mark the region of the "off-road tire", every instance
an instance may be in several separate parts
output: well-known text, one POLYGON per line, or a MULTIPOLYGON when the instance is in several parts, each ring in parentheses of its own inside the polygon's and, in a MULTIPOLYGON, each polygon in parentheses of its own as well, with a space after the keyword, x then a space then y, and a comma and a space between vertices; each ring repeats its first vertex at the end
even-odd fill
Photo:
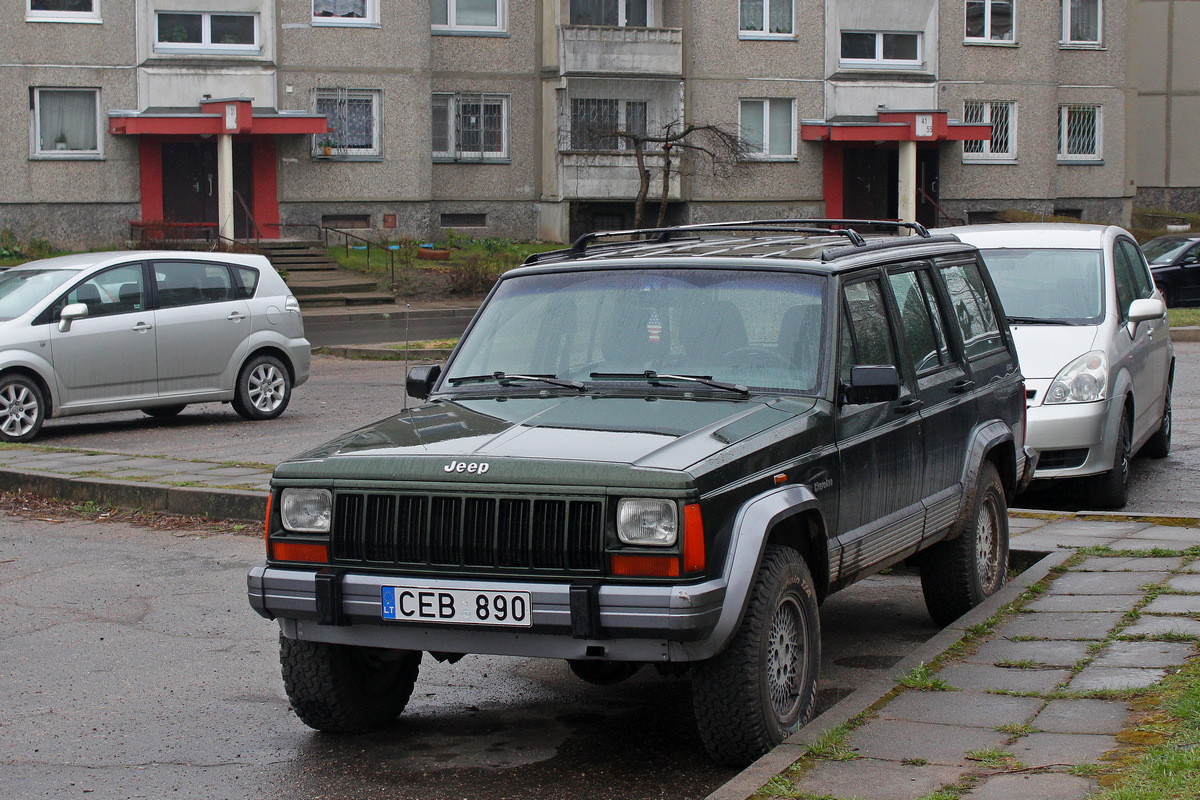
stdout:
POLYGON ((290 401, 292 387, 290 375, 281 361, 272 355, 259 355, 249 360, 239 373, 232 406, 239 415, 248 420, 263 420, 274 419, 283 413, 290 401))
POLYGON ((693 667, 692 674, 693 703, 700 736, 711 759, 733 766, 745 766, 767 752, 810 720, 814 709, 820 658, 820 627, 815 588, 807 564, 794 549, 768 545, 751 592, 747 610, 730 644, 718 655, 693 667))
POLYGON ((1119 509, 1124 507, 1127 503, 1130 480, 1130 471, 1132 455, 1132 433, 1129 412, 1124 410, 1119 423, 1113 465, 1108 471, 1088 478, 1086 485, 1086 500, 1093 509, 1119 509))
POLYGON ((422 652, 396 651, 298 640, 280 636, 280 658, 285 689, 294 711, 305 724, 317 730, 333 733, 360 733, 392 723, 406 707, 418 675, 422 652))
POLYGON ((11 442, 24 442, 32 440, 37 436, 44 421, 47 407, 45 398, 37 383, 24 375, 13 374, 0 378, 0 441, 11 442))
POLYGON ((152 417, 162 419, 174 417, 181 413, 186 408, 186 404, 179 404, 175 405, 149 407, 141 409, 144 413, 152 417))
POLYGON ((919 562, 922 587, 927 608, 936 625, 945 626, 973 608, 1004 585, 1007 575, 1009 536, 1006 496, 997 469, 990 460, 981 465, 969 520, 965 529, 956 538, 937 543, 921 553, 919 562))
POLYGON ((1164 400, 1164 408, 1159 428, 1146 442, 1140 450, 1139 455, 1155 459, 1161 459, 1169 456, 1171 445, 1172 423, 1172 387, 1169 383, 1164 400))

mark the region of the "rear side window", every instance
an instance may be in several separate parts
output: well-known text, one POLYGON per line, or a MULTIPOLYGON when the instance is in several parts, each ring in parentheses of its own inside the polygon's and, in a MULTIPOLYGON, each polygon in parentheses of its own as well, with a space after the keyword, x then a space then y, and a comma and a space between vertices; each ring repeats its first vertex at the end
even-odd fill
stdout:
POLYGON ((999 315, 991 297, 988 293, 978 265, 974 263, 943 266, 940 270, 950 298, 952 313, 962 337, 967 358, 973 359, 1002 348, 1005 344, 999 328, 999 315))
POLYGON ((937 307, 927 270, 893 273, 889 275, 889 281, 898 308, 906 346, 918 375, 933 371, 950 362, 950 354, 937 312, 937 307))
POLYGON ((867 280, 844 286, 843 297, 845 306, 840 357, 840 378, 845 383, 849 383, 851 368, 856 365, 896 365, 896 359, 887 317, 882 288, 878 280, 867 280))
POLYGON ((250 298, 254 295, 258 284, 259 275, 256 270, 246 267, 233 267, 237 278, 237 297, 240 299, 250 298))
POLYGON ((158 292, 158 304, 160 308, 166 308, 215 302, 235 299, 236 292, 229 270, 224 264, 180 261, 158 261, 153 265, 158 292))

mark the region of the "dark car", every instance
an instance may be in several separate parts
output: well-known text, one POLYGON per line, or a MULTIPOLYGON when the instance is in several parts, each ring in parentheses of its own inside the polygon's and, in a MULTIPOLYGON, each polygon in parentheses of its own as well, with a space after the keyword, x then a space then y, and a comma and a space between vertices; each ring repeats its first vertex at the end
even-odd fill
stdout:
POLYGON ((1154 280, 1168 307, 1190 307, 1200 305, 1200 234, 1183 233, 1166 235, 1154 238, 1141 246, 1150 267, 1154 280))
POLYGON ((944 625, 994 593, 1005 582, 1008 544, 1007 503, 1028 472, 1023 430, 1025 394, 1013 340, 976 248, 912 225, 918 235, 869 238, 821 220, 696 226, 581 238, 572 248, 536 256, 502 277, 446 364, 411 369, 407 394, 429 402, 297 456, 275 469, 267 524, 267 562, 249 573, 249 602, 262 615, 279 620, 284 681, 293 708, 304 722, 323 731, 360 731, 394 721, 412 693, 423 651, 442 661, 480 653, 564 659, 583 680, 613 683, 650 663, 665 674, 691 673, 696 719, 708 753, 725 763, 748 764, 805 723, 813 712, 820 658, 819 604, 828 594, 908 558, 919 566, 928 609, 944 625))

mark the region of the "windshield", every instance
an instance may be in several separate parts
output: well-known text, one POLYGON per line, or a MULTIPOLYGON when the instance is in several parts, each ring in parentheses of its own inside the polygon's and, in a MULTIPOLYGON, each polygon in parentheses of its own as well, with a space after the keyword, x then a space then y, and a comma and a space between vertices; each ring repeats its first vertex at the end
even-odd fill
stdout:
POLYGON ((1104 311, 1104 285, 1100 250, 1038 249, 986 249, 981 252, 1000 297, 1006 316, 1019 320, 1038 320, 1098 323, 1104 311))
POLYGON ((1147 259, 1150 264, 1170 264, 1179 253, 1191 245, 1194 241, 1187 239, 1161 238, 1152 240, 1143 245, 1142 249, 1147 259))
POLYGON ((11 269, 0 273, 0 321, 6 321, 21 315, 76 274, 75 270, 39 270, 35 269, 23 270, 11 269))
MULTIPOLYGON (((703 269, 628 269, 540 274, 510 278, 502 282, 447 368, 447 384, 478 391, 480 383, 464 380, 480 376, 509 375, 541 376, 597 384, 677 387, 689 391, 720 389, 690 380, 673 381, 666 375, 700 377, 756 389, 808 393, 817 391, 822 331, 822 279, 797 273, 703 269)), ((540 381, 528 387, 548 388, 540 381)))

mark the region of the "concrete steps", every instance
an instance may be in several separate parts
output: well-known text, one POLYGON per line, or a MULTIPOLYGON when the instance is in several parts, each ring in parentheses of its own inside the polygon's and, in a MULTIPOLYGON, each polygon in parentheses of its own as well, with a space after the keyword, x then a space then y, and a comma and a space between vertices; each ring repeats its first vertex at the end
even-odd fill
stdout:
POLYGON ((375 281, 360 274, 344 269, 327 255, 322 242, 306 240, 269 240, 258 243, 276 269, 286 273, 286 283, 304 307, 326 307, 395 304, 395 297, 385 292, 379 292, 375 281))

